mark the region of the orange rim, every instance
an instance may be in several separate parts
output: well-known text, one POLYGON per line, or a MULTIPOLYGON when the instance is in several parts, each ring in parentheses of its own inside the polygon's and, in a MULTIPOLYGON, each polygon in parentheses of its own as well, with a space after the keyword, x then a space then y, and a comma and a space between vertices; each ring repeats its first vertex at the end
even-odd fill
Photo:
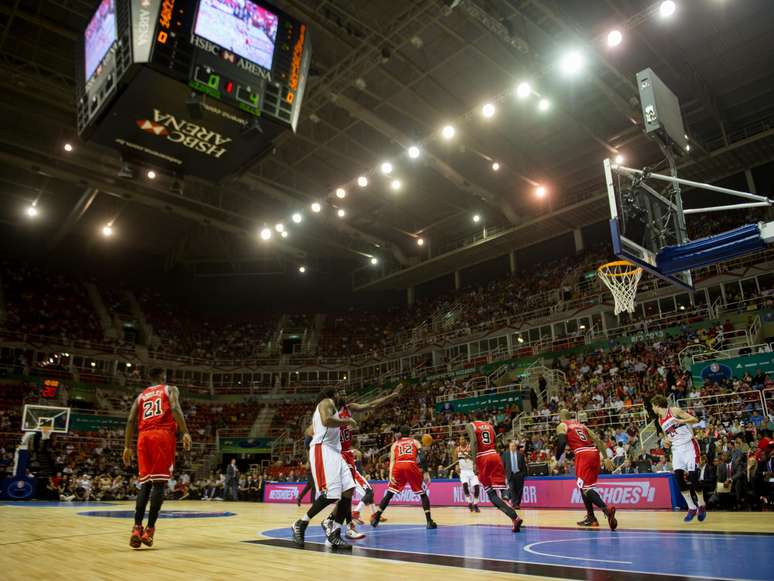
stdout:
POLYGON ((642 271, 642 268, 628 261, 622 260, 605 263, 597 268, 597 270, 602 276, 611 277, 620 277, 636 275, 637 273, 642 271), (607 270, 615 267, 630 267, 629 270, 621 272, 610 272, 607 270))

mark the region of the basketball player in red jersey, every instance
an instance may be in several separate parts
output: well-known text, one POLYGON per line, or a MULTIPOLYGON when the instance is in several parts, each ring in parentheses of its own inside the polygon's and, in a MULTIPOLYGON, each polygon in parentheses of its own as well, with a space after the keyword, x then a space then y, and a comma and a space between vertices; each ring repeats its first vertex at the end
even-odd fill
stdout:
POLYGON ((176 430, 181 431, 184 450, 190 450, 192 442, 179 401, 179 393, 177 387, 165 384, 165 372, 160 369, 153 369, 150 373, 150 379, 155 383, 143 391, 134 401, 129 414, 125 432, 125 446, 123 452, 123 459, 126 466, 131 465, 132 455, 131 446, 136 427, 139 432, 137 448, 140 490, 136 499, 135 522, 130 538, 130 546, 138 549, 142 543, 149 547, 153 545, 156 521, 163 502, 164 489, 173 472, 176 442, 176 430), (150 510, 146 529, 142 525, 148 501, 150 499, 150 510))
POLYGON ((605 464, 609 471, 613 469, 612 461, 606 458, 606 449, 604 444, 595 433, 582 423, 572 420, 570 412, 564 408, 559 413, 560 421, 556 429, 558 440, 556 455, 556 460, 560 459, 568 444, 575 455, 575 469, 578 487, 587 511, 587 517, 576 524, 585 527, 599 527, 593 508, 594 504, 601 509, 607 518, 610 530, 616 530, 618 524, 615 515, 616 510, 615 506, 609 506, 604 502, 595 488, 600 470, 600 457, 605 458, 605 464))
POLYGON ((474 472, 487 494, 490 501, 497 508, 512 520, 512 532, 519 533, 523 521, 513 509, 504 502, 500 496, 500 491, 506 489, 505 473, 501 458, 495 448, 495 432, 493 426, 488 422, 474 421, 466 424, 466 430, 470 446, 470 456, 475 459, 474 472))
POLYGON ((391 447, 389 472, 390 480, 387 490, 376 512, 371 516, 370 523, 372 527, 377 527, 381 519, 382 514, 395 494, 402 492, 407 485, 414 493, 419 495, 426 519, 428 529, 436 529, 437 525, 432 519, 429 499, 423 482, 430 479, 426 468, 426 460, 421 452, 422 446, 420 442, 410 436, 410 428, 403 425, 400 429, 400 438, 395 441, 391 447), (417 461, 422 463, 423 470, 418 466, 417 461), (426 475, 423 479, 423 471, 426 475))

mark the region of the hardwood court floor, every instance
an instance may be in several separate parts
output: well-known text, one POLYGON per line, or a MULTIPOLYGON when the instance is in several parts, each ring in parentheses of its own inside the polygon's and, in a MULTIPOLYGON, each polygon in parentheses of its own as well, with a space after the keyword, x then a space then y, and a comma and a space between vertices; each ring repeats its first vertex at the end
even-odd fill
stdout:
MULTIPOLYGON (((305 510, 289 505, 187 501, 166 502, 163 511, 168 512, 233 512, 235 516, 208 518, 167 518, 158 520, 155 547, 133 550, 127 545, 132 519, 83 516, 83 512, 132 511, 133 503, 50 506, 32 506, 21 503, 0 503, 0 579, 227 579, 357 579, 361 581, 415 578, 425 581, 440 579, 445 580, 503 578, 504 573, 467 567, 464 563, 454 566, 394 560, 387 553, 379 558, 355 555, 336 555, 316 550, 289 549, 285 540, 269 540, 259 532, 288 527, 305 510), (244 542, 263 539, 263 544, 244 542)), ((620 530, 637 529, 653 537, 648 531, 690 531, 709 533, 774 533, 774 516, 770 513, 711 513, 704 523, 682 523, 683 513, 634 511, 619 511, 620 530)), ((493 509, 484 509, 478 515, 459 508, 437 508, 432 514, 441 527, 455 525, 473 525, 468 528, 453 527, 464 537, 474 540, 486 529, 504 537, 507 530, 474 525, 508 525, 507 520, 493 509)), ((527 510, 521 513, 527 527, 565 527, 572 530, 583 515, 579 511, 527 510)), ((422 524, 424 520, 421 510, 413 507, 390 507, 387 512, 388 526, 422 524)), ((546 579, 566 578, 555 565, 542 569, 536 575, 508 574, 511 579, 546 579)), ((587 578, 612 580, 622 578, 613 572, 587 578)), ((318 517, 309 528, 310 534, 319 532, 318 517)), ((756 537, 756 541, 767 543, 774 537, 756 537)), ((576 566, 573 575, 586 574, 576 566)), ((475 567, 476 558, 470 558, 470 567, 475 567)), ((371 528, 365 525, 362 530, 368 535, 371 528)), ((736 553, 728 559, 745 558, 736 553)), ((513 535, 516 548, 520 541, 513 535)))

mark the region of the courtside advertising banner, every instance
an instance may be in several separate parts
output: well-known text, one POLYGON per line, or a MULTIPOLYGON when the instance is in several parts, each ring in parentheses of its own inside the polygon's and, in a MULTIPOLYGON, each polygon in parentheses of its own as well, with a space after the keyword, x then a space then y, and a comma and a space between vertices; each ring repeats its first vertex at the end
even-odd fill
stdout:
MULTIPOLYGON (((601 476, 597 489, 605 502, 623 509, 673 509, 673 501, 670 474, 645 474, 641 475, 601 476)), ((580 509, 584 508, 580 492, 573 477, 537 477, 526 479, 521 504, 522 508, 567 508, 580 509)), ((467 506, 467 499, 458 480, 433 480, 428 487, 431 504, 435 506, 467 506)), ((282 483, 268 482, 264 492, 264 503, 295 503, 305 483, 282 483)), ((420 505, 419 496, 407 489, 392 498, 391 505, 420 505)), ((380 501, 386 491, 387 483, 383 481, 372 481, 376 503, 380 501)), ((480 506, 492 506, 481 489, 480 506)), ((304 501, 310 501, 308 494, 304 501)))

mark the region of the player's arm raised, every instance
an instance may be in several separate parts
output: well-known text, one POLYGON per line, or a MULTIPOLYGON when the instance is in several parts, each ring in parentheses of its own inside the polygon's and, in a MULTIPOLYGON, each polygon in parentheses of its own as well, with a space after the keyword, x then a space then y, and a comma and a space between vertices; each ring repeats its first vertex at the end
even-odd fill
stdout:
POLYGON ((320 417, 322 424, 327 427, 337 428, 348 425, 354 427, 358 424, 353 418, 344 418, 340 419, 334 417, 336 413, 336 408, 332 399, 324 399, 320 405, 320 417))
POLYGON ((136 397, 130 410, 125 430, 125 444, 123 452, 123 459, 125 466, 129 466, 133 457, 132 450, 132 442, 134 437, 137 420, 138 399, 136 397))
POLYGON ((677 407, 673 407, 669 409, 673 416, 685 424, 692 425, 698 423, 699 421, 697 418, 677 407))
POLYGON ((183 446, 185 450, 191 450, 192 441, 179 400, 179 389, 175 386, 170 386, 169 393, 170 407, 178 429, 183 435, 183 446))
POLYGON ((400 382, 391 393, 364 404, 352 403, 347 406, 351 411, 355 412, 366 411, 377 407, 399 396, 404 385, 400 382))

